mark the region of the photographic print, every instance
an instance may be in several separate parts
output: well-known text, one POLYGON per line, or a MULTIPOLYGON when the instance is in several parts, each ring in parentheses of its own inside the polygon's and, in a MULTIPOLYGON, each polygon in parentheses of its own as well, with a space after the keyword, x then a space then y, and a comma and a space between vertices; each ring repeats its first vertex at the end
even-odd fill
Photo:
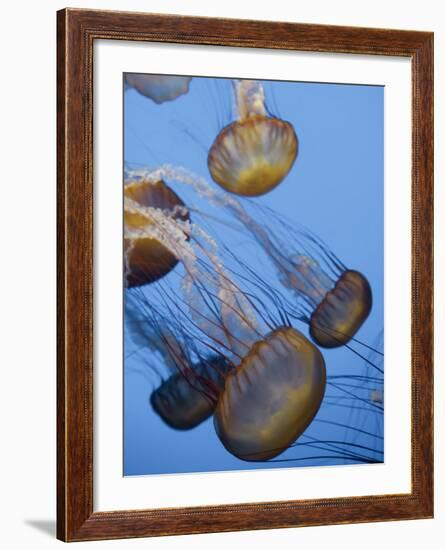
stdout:
POLYGON ((124 476, 237 470, 357 465, 384 462, 384 322, 383 299, 384 263, 384 87, 337 83, 270 81, 126 73, 123 80, 124 124, 123 278, 124 282, 124 476))
POLYGON ((428 518, 433 517, 433 252, 433 32, 88 10, 66 9, 57 12, 58 160, 57 537, 65 542, 428 518))

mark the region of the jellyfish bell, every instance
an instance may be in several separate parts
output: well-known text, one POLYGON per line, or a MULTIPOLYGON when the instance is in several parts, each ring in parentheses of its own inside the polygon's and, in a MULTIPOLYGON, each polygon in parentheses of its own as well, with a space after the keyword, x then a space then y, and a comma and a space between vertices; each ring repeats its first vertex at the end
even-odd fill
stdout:
POLYGON ((178 261, 175 257, 156 236, 156 230, 155 217, 162 211, 168 211, 174 218, 186 221, 190 218, 184 204, 177 194, 161 180, 155 182, 143 180, 128 181, 124 188, 124 197, 126 201, 124 208, 124 223, 125 229, 124 242, 125 276, 127 286, 132 287, 154 282, 168 273, 175 267, 178 261))
POLYGON ((268 250, 278 270, 281 282, 295 294, 298 300, 297 316, 309 326, 309 333, 313 341, 318 345, 324 348, 334 348, 347 345, 354 337, 368 317, 372 308, 372 292, 370 284, 364 275, 358 271, 349 269, 319 242, 312 242, 312 256, 301 254, 291 255, 286 258, 280 243, 270 241, 268 250))
POLYGON ((172 375, 157 388, 150 396, 150 402, 154 410, 165 423, 172 428, 179 430, 191 430, 209 418, 214 412, 217 397, 224 384, 224 377, 230 369, 230 365, 222 356, 212 356, 194 365, 189 370, 194 374, 186 376, 183 372, 178 372, 172 375))
POLYGON ((136 74, 131 73, 125 75, 125 88, 130 89, 132 88, 142 95, 151 99, 158 104, 168 101, 171 101, 188 92, 191 79, 191 77, 180 76, 158 75, 136 74))
POLYGON ((215 428, 219 438, 229 452, 243 460, 252 461, 263 461, 268 460, 282 453, 304 432, 315 416, 322 402, 326 384, 326 371, 323 356, 316 347, 297 330, 283 327, 275 330, 263 340, 255 343, 236 369, 226 379, 224 390, 219 398, 214 417, 215 428))
POLYGON ((290 123, 274 118, 262 117, 258 115, 251 115, 247 119, 234 122, 222 130, 213 144, 208 155, 208 167, 214 181, 226 190, 239 195, 250 196, 258 196, 270 192, 283 180, 293 165, 297 152, 297 142, 295 133, 290 123))
POLYGON ((372 292, 368 281, 359 271, 347 270, 342 273, 332 289, 327 292, 323 299, 317 306, 311 315, 309 323, 311 337, 320 347, 331 348, 341 346, 349 342, 360 328, 370 313, 372 306, 372 292))
POLYGON ((278 118, 267 116, 264 101, 264 93, 261 84, 256 81, 244 80, 235 82, 235 92, 239 118, 221 130, 210 149, 208 155, 208 167, 213 180, 226 190, 238 195, 251 196, 263 195, 276 187, 289 172, 296 158, 298 150, 298 140, 293 127, 290 123, 278 118))

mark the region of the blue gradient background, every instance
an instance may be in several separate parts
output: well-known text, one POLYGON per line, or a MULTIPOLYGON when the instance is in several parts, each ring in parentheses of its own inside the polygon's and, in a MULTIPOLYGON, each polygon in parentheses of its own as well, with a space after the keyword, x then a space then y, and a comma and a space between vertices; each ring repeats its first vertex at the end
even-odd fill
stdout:
MULTIPOLYGON (((272 113, 292 123, 299 138, 299 155, 289 175, 274 191, 255 200, 309 228, 324 240, 344 264, 365 274, 373 289, 373 310, 356 337, 363 342, 375 345, 383 328, 383 180, 384 88, 376 86, 285 82, 264 82, 267 104, 272 113)), ((151 358, 146 350, 136 350, 126 333, 125 338, 124 391, 124 475, 214 471, 335 464, 343 464, 341 460, 307 460, 299 462, 257 464, 240 461, 227 452, 216 437, 211 419, 191 431, 179 432, 167 427, 152 411, 149 398, 158 380, 151 370, 151 358)), ((143 166, 155 167, 165 163, 186 168, 211 180, 207 167, 207 152, 220 129, 233 119, 231 82, 223 79, 193 78, 189 93, 173 101, 158 105, 133 90, 124 92, 124 154, 126 166, 137 168, 143 166)), ((366 363, 345 347, 334 350, 323 350, 328 373, 372 373, 366 363)), ((322 407, 317 416, 340 422, 350 422, 364 430, 382 432, 374 416, 346 408, 322 407)), ((225 243, 254 269, 263 272, 267 261, 261 253, 238 234, 229 230, 224 232, 225 243)), ((310 426, 311 434, 322 440, 341 437, 341 433, 324 424, 310 426)), ((208 209, 189 189, 173 183, 172 187, 187 204, 208 209)), ((308 334, 304 324, 298 329, 308 334)), ((290 450, 281 456, 292 457, 290 450)), ((168 274, 173 280, 179 274, 168 274)))

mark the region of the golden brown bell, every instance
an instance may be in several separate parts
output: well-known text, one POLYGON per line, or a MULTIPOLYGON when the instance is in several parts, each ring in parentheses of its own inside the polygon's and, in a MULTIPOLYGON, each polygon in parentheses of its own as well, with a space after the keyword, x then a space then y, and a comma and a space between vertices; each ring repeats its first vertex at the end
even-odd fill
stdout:
MULTIPOLYGON (((169 273, 179 261, 166 246, 156 238, 144 236, 136 236, 131 238, 124 238, 125 268, 125 274, 127 286, 132 287, 154 282, 169 273)), ((176 207, 184 207, 184 204, 174 191, 162 181, 154 183, 144 180, 126 184, 123 195, 143 207, 150 207, 173 212, 176 207)), ((127 229, 134 230, 148 228, 154 223, 147 214, 124 210, 124 223, 127 229)), ((187 221, 188 217, 183 208, 179 208, 173 217, 187 221)))
POLYGON ((341 276, 333 289, 329 291, 311 315, 310 322, 310 334, 313 340, 319 345, 326 348, 332 348, 341 346, 349 342, 362 325, 368 316, 372 306, 372 292, 368 281, 359 271, 347 270, 341 276))
POLYGON ((234 122, 222 129, 211 148, 208 155, 208 167, 214 181, 226 190, 239 195, 250 196, 262 195, 274 189, 284 178, 288 173, 296 158, 298 150, 298 140, 292 125, 286 121, 257 114, 253 114, 241 120, 234 122))
POLYGON ((320 407, 324 394, 326 383, 325 363, 322 354, 304 335, 292 328, 283 328, 275 330, 264 339, 254 344, 237 368, 228 375, 214 414, 215 429, 221 441, 229 452, 241 459, 251 461, 262 461, 271 459, 286 450, 304 431, 309 425, 320 407))

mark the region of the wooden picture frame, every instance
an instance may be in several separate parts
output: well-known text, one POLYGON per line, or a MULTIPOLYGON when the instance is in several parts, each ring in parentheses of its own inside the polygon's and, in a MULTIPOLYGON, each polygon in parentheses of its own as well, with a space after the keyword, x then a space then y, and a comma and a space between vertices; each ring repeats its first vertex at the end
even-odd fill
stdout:
POLYGON ((173 16, 149 14, 65 9, 57 13, 58 47, 57 61, 58 77, 58 227, 58 387, 57 538, 66 541, 74 541, 278 528, 315 525, 427 518, 433 515, 433 33, 424 32, 173 16), (288 50, 408 57, 412 65, 412 361, 411 493, 401 494, 181 508, 93 512, 93 155, 93 42, 100 39, 283 49, 288 50))

